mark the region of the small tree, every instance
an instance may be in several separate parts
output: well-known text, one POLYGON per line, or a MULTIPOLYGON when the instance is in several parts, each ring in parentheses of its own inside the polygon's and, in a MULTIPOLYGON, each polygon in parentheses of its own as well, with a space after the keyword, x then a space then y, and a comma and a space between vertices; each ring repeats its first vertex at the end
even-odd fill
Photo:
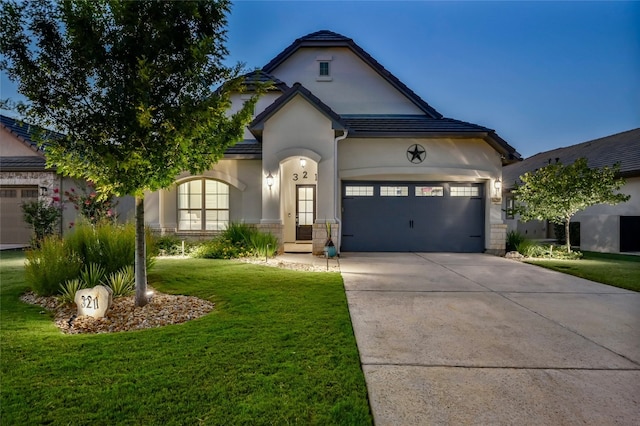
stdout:
POLYGON ((75 209, 81 217, 93 226, 105 222, 116 222, 117 216, 115 209, 118 203, 113 197, 105 194, 98 194, 95 189, 95 186, 91 181, 86 184, 78 184, 79 190, 72 188, 64 192, 67 201, 73 205, 75 209))
POLYGON ((515 204, 514 213, 520 214, 520 219, 524 221, 535 220, 547 220, 565 226, 567 252, 571 252, 570 233, 570 220, 576 213, 596 204, 609 204, 613 205, 629 200, 630 196, 617 192, 625 183, 624 179, 615 177, 619 171, 618 163, 612 167, 594 168, 589 168, 585 158, 579 158, 573 164, 565 165, 561 163, 550 164, 533 172, 528 172, 519 177, 523 184, 515 186, 514 194, 515 204))
POLYGON ((45 237, 57 233, 57 225, 59 224, 62 214, 61 206, 56 200, 52 199, 47 200, 41 199, 23 203, 21 206, 23 213, 24 220, 34 231, 33 245, 39 246, 45 237))
MULTIPOLYGON (((257 98, 253 96, 235 114, 230 114, 230 93, 244 89, 240 64, 234 67, 225 66, 226 16, 230 9, 229 0, 175 1, 141 0, 133 1, 81 0, 2 0, 0 12, 0 52, 4 57, 0 65, 19 85, 17 90, 29 100, 23 111, 34 124, 55 129, 65 135, 46 141, 47 163, 63 174, 94 182, 99 194, 132 195, 136 197, 136 304, 141 307, 147 303, 144 225, 144 192, 169 187, 180 172, 202 173, 221 157, 227 148, 242 139, 244 126, 250 119, 257 98)), ((257 94, 261 86, 253 83, 257 94)))

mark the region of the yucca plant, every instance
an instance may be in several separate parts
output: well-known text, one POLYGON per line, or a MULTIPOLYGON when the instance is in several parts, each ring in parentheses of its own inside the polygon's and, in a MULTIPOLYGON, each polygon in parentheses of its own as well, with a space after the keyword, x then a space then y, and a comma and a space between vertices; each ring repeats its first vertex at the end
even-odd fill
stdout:
POLYGON ((83 281, 77 278, 68 280, 61 286, 60 294, 58 297, 58 302, 61 304, 69 304, 74 303, 75 299, 75 295, 77 291, 82 289, 86 287, 83 281))
POLYGON ((97 285, 100 285, 106 274, 105 269, 100 265, 96 263, 89 263, 80 273, 80 279, 83 281, 87 288, 91 288, 97 285))
POLYGON ((130 296, 135 290, 135 275, 133 266, 128 265, 109 275, 106 280, 106 285, 112 289, 114 298, 117 297, 130 296))

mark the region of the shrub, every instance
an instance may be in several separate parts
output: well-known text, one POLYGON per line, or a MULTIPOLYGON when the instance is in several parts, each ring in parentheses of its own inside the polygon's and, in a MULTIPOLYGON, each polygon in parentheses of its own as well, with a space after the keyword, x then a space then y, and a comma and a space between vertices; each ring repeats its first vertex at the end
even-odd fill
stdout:
POLYGON ((130 296, 135 290, 135 279, 134 268, 131 266, 126 266, 115 272, 109 275, 106 280, 105 284, 111 288, 113 292, 113 297, 130 296))
POLYGON ((162 236, 153 238, 154 243, 159 255, 164 256, 189 255, 199 244, 189 241, 184 241, 178 237, 174 236, 162 236), (183 251, 183 241, 184 243, 184 254, 183 251))
POLYGON ((240 244, 246 245, 250 242, 251 236, 258 232, 255 228, 243 223, 235 223, 231 222, 228 226, 226 230, 221 234, 221 238, 230 241, 233 245, 240 244))
POLYGON ((205 242, 196 247, 191 254, 191 256, 197 258, 220 259, 229 259, 249 256, 251 253, 242 242, 234 244, 230 240, 219 237, 215 239, 205 242))
MULTIPOLYGON (((580 222, 570 222, 570 240, 572 246, 580 246, 580 222)), ((566 245, 566 236, 565 223, 559 224, 553 224, 554 229, 554 233, 556 237, 557 244, 566 245)))
POLYGON ((259 257, 273 256, 276 252, 278 247, 278 239, 273 235, 269 233, 257 232, 251 234, 249 243, 251 249, 254 256, 259 257))
POLYGON ((518 249, 518 245, 523 242, 527 238, 516 230, 512 230, 507 232, 506 237, 506 252, 515 251, 518 249))
POLYGON ((61 304, 71 304, 75 302, 75 295, 77 291, 82 289, 86 287, 83 281, 77 278, 74 278, 65 282, 61 287, 60 295, 58 297, 58 302, 61 304))
POLYGON ((25 278, 26 282, 33 291, 41 296, 50 296, 55 295, 59 292, 61 284, 68 280, 73 279, 78 277, 82 266, 82 259, 65 244, 65 242, 58 237, 50 236, 43 239, 39 247, 26 253, 25 274, 25 278))

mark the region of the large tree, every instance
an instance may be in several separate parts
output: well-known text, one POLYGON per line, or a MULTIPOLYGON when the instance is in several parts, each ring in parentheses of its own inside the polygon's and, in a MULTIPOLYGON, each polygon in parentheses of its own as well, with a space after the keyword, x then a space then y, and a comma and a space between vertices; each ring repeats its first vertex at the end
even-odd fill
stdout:
POLYGON ((225 66, 226 16, 230 10, 229 0, 177 1, 55 0, 2 0, 0 39, 1 68, 18 84, 18 91, 28 99, 19 111, 35 124, 55 129, 65 136, 46 140, 45 151, 48 165, 66 175, 91 181, 101 193, 136 196, 136 305, 147 304, 143 193, 170 186, 180 172, 201 173, 219 159, 227 148, 242 138, 244 125, 249 121, 256 99, 254 95, 236 114, 230 115, 230 92, 242 90, 241 65, 225 66))
POLYGON ((521 184, 516 186, 514 193, 515 204, 514 213, 520 214, 520 219, 526 221, 535 219, 540 220, 548 220, 554 223, 565 225, 566 243, 567 252, 571 252, 570 233, 570 220, 576 213, 596 204, 609 204, 614 205, 628 200, 630 196, 618 192, 625 183, 624 178, 618 178, 619 166, 596 168, 589 168, 586 158, 579 158, 574 163, 565 165, 559 162, 550 164, 532 172, 528 172, 520 176, 521 184))

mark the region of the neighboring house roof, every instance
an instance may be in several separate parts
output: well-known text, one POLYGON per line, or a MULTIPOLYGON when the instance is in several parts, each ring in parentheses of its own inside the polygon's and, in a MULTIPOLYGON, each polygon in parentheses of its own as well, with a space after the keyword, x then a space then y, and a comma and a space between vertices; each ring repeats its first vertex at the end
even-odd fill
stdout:
POLYGON ((533 171, 557 161, 563 164, 571 164, 579 158, 586 158, 590 168, 600 168, 606 166, 612 166, 616 163, 620 163, 620 176, 625 177, 631 177, 640 176, 640 128, 632 130, 562 148, 552 150, 539 153, 520 162, 503 168, 503 179, 505 188, 512 188, 521 175, 527 172, 533 171))
POLYGON ((34 126, 17 119, 9 117, 4 115, 0 115, 0 126, 6 130, 22 143, 34 152, 34 156, 0 156, 0 171, 40 171, 46 169, 46 162, 43 151, 37 145, 35 141, 35 134, 42 131, 41 127, 34 126))
POLYGON ((351 39, 331 31, 324 30, 312 33, 297 39, 261 69, 269 74, 300 48, 329 47, 346 47, 350 49, 359 57, 373 69, 383 78, 404 95, 427 115, 433 118, 441 118, 442 114, 437 111, 386 69, 351 39))
POLYGON ((288 102, 296 96, 300 95, 327 117, 332 123, 333 130, 345 130, 346 128, 340 116, 302 85, 296 82, 293 86, 257 116, 254 119, 249 125, 249 129, 260 142, 261 140, 265 122, 278 111, 288 102))
POLYGON ((19 140, 35 152, 42 153, 42 150, 38 148, 37 144, 34 140, 35 133, 42 130, 40 127, 34 126, 17 119, 2 115, 0 115, 0 125, 12 134, 19 140))
POLYGON ((0 157, 0 171, 15 171, 38 170, 44 170, 46 161, 44 157, 38 156, 14 156, 10 157, 0 157))

